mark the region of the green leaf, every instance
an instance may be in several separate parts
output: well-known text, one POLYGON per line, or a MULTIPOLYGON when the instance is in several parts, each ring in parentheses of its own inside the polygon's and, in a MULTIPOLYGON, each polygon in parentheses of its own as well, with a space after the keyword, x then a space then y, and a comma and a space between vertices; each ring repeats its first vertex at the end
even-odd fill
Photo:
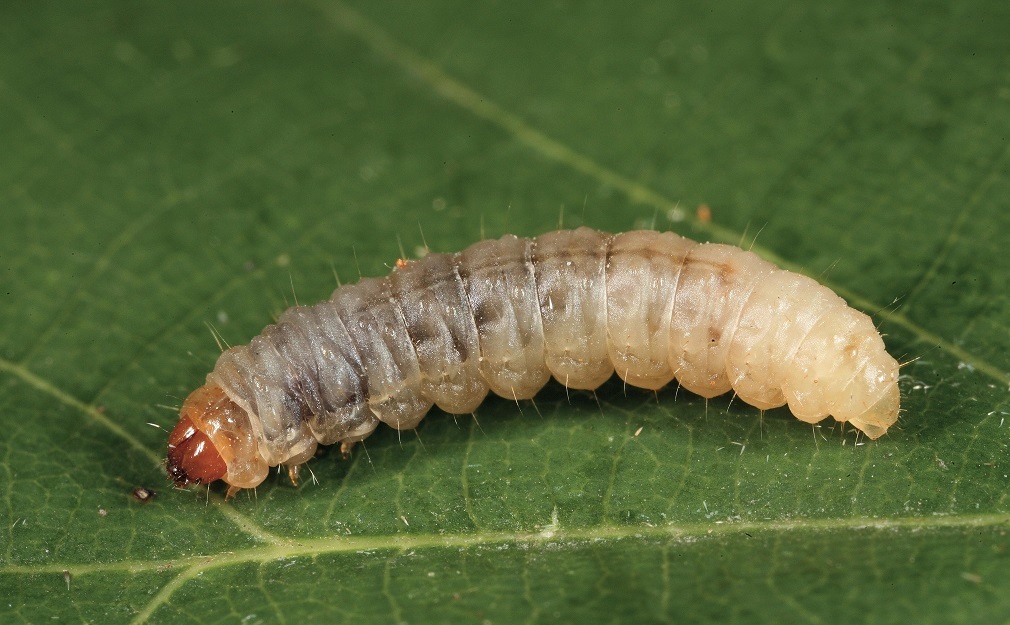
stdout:
POLYGON ((5 517, 0 540, 0 623, 435 622, 1005 622, 1010 616, 1007 485, 1010 396, 1009 257, 1010 7, 1006 2, 934 3, 889 7, 876 2, 578 3, 319 2, 7 3, 0 10, 0 298, 0 487, 5 517), (726 397, 706 401, 672 388, 653 394, 610 381, 593 396, 550 385, 534 403, 489 399, 473 419, 432 412, 415 434, 382 428, 346 462, 332 452, 308 464, 316 479, 294 488, 280 475, 226 503, 220 491, 169 489, 160 459, 180 401, 212 368, 218 349, 207 325, 230 344, 246 343, 289 304, 324 299, 340 279, 385 274, 396 259, 424 250, 455 251, 485 236, 539 234, 561 223, 617 231, 654 226, 696 238, 742 244, 789 268, 819 278, 879 321, 890 351, 904 362, 900 426, 873 443, 828 422, 811 429, 780 408, 765 414, 726 397), (142 485, 158 492, 146 505, 131 496, 142 485))

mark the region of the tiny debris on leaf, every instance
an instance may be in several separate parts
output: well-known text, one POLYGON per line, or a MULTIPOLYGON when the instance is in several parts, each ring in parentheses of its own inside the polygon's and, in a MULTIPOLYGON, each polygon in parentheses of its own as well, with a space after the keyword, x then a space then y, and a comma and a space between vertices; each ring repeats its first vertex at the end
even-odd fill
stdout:
POLYGON ((133 490, 132 495, 133 499, 143 504, 148 503, 158 495, 154 490, 141 486, 133 490))

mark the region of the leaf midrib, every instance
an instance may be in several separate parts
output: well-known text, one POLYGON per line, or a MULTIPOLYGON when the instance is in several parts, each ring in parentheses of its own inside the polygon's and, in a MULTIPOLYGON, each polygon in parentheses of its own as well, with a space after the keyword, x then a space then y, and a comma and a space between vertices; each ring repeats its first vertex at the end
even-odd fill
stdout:
MULTIPOLYGON (((865 517, 771 521, 720 521, 699 523, 634 526, 610 525, 567 529, 551 527, 533 533, 485 532, 450 534, 409 534, 325 537, 317 538, 280 538, 266 533, 260 539, 262 544, 244 549, 158 560, 124 560, 101 563, 51 563, 43 565, 16 565, 0 567, 0 573, 29 575, 69 571, 76 576, 92 573, 124 572, 131 573, 183 568, 207 569, 250 562, 267 562, 296 557, 314 557, 330 554, 384 551, 406 551, 416 549, 463 548, 509 544, 533 545, 591 543, 629 539, 680 539, 687 541, 704 538, 709 539, 731 536, 795 532, 820 533, 872 531, 907 531, 912 532, 993 527, 1010 524, 1010 513, 992 513, 975 515, 941 515, 894 518, 865 517)), ((214 505, 219 509, 232 505, 224 502, 214 505)))

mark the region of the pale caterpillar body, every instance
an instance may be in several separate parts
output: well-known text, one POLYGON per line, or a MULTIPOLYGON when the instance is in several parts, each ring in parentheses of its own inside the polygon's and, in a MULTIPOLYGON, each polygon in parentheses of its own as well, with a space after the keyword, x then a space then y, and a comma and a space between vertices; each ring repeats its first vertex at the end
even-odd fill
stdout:
POLYGON ((814 279, 778 268, 749 251, 723 244, 700 244, 670 232, 636 231, 617 235, 582 228, 548 233, 532 239, 510 236, 479 242, 456 254, 430 254, 419 260, 401 261, 387 278, 369 278, 338 288, 327 302, 290 308, 248 344, 223 351, 205 385, 188 396, 169 441, 168 470, 177 485, 225 480, 233 491, 261 484, 271 466, 286 465, 295 478, 298 466, 313 456, 317 446, 341 442, 346 447, 369 436, 380 422, 399 429, 414 429, 434 404, 448 413, 472 413, 490 391, 512 400, 531 399, 551 376, 571 389, 595 389, 615 372, 630 385, 657 390, 675 379, 686 389, 707 399, 733 390, 738 398, 762 410, 787 404, 798 419, 813 423, 831 415, 876 439, 898 419, 898 363, 888 354, 872 320, 814 279))

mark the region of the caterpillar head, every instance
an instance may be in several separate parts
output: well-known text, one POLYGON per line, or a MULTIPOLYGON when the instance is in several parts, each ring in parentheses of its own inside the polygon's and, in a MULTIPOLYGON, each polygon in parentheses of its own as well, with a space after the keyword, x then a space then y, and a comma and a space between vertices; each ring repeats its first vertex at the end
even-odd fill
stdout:
POLYGON ((169 436, 168 445, 167 470, 169 478, 180 488, 190 484, 206 484, 221 479, 229 484, 229 494, 234 494, 238 489, 254 487, 264 480, 268 470, 267 463, 260 457, 247 413, 230 399, 218 385, 207 384, 192 392, 186 400, 180 412, 180 420, 169 436))

